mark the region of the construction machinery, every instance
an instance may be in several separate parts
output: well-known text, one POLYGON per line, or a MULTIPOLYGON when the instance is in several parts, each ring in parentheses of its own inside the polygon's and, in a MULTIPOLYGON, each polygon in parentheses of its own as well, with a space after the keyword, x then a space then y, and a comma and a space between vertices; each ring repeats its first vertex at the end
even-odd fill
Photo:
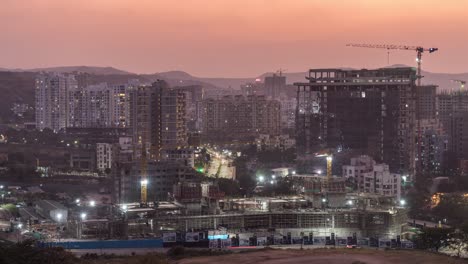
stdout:
POLYGON ((330 182, 332 178, 332 167, 333 155, 331 151, 327 149, 325 150, 323 150, 315 154, 316 157, 326 157, 327 165, 327 172, 326 176, 327 178, 327 182, 330 182))
POLYGON ((426 51, 430 53, 432 53, 438 50, 438 48, 426 48, 419 46, 397 45, 375 44, 355 44, 351 43, 346 45, 346 46, 355 47, 370 48, 374 48, 387 49, 387 51, 394 49, 401 50, 407 50, 416 51, 417 55, 416 59, 418 67, 417 68, 417 85, 421 87, 421 79, 423 76, 421 75, 422 53, 426 51))
POLYGON ((450 81, 457 83, 461 84, 460 85, 460 92, 464 91, 464 86, 465 88, 466 81, 462 80, 453 79, 450 81))

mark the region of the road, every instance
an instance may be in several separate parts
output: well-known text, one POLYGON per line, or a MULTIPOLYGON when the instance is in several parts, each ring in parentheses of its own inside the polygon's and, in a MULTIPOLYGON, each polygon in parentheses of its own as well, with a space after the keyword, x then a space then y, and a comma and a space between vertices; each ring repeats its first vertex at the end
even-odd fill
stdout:
POLYGON ((209 148, 207 148, 207 152, 211 157, 211 161, 207 170, 207 174, 210 178, 211 177, 218 175, 219 178, 235 179, 235 168, 229 165, 232 164, 232 159, 225 154, 222 153, 209 148), (218 173, 219 170, 219 175, 218 173))

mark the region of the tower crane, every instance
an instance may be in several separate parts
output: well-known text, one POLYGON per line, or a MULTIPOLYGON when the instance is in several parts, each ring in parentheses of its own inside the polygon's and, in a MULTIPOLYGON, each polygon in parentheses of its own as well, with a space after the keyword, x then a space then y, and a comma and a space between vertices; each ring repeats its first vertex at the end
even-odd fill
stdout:
POLYGON ((287 72, 287 69, 283 69, 281 68, 279 69, 275 72, 279 74, 279 76, 283 76, 282 75, 286 70, 287 72))
POLYGON ((328 183, 331 181, 332 177, 332 167, 333 155, 331 150, 327 149, 324 150, 319 152, 314 155, 317 157, 325 157, 326 159, 327 165, 327 169, 326 178, 328 183))
POLYGON ((148 183, 147 174, 147 160, 146 141, 143 139, 145 138, 143 135, 142 146, 142 150, 140 162, 140 178, 141 194, 140 203, 141 207, 146 207, 147 205, 147 187, 148 183))
POLYGON ((397 45, 375 44, 355 44, 351 43, 346 45, 347 46, 353 47, 372 48, 377 48, 391 50, 389 49, 405 50, 409 50, 416 51, 417 55, 416 59, 418 67, 417 68, 417 76, 416 76, 418 80, 417 83, 418 86, 421 86, 421 79, 423 76, 421 75, 422 53, 426 51, 430 53, 432 53, 438 50, 438 48, 426 48, 419 46, 397 45))
POLYGON ((460 91, 461 93, 464 89, 466 82, 465 80, 461 80, 453 79, 450 81, 455 82, 460 84, 460 91))

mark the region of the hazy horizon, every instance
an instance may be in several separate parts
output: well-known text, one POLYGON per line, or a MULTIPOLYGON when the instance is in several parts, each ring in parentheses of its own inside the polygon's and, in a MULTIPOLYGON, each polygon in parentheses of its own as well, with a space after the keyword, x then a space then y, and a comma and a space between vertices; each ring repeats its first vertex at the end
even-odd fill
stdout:
MULTIPOLYGON (((387 51, 383 49, 346 48, 345 43, 401 44, 440 48, 437 53, 423 55, 423 71, 449 73, 468 73, 468 51, 465 46, 468 41, 468 1, 458 0, 437 1, 433 0, 408 2, 403 0, 309 1, 254 0, 250 1, 215 1, 203 0, 191 2, 155 1, 105 0, 62 1, 58 0, 3 0, 0 16, 0 23, 8 26, 3 28, 3 37, 0 52, 2 59, 0 67, 25 69, 64 66, 88 66, 111 67, 135 73, 151 73, 178 70, 202 77, 248 77, 282 68, 290 72, 302 72, 312 68, 348 67, 355 68, 376 68, 387 66, 387 51)), ((415 65, 415 52, 394 50, 390 54, 390 65, 397 64, 415 65)))

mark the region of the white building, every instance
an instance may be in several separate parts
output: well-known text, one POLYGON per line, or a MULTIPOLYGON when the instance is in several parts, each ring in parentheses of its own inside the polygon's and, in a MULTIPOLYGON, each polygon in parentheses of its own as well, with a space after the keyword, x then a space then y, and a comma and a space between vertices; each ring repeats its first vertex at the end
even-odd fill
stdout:
POLYGON ((109 86, 106 82, 94 85, 89 85, 83 88, 79 88, 69 91, 69 105, 68 109, 69 113, 69 126, 72 127, 123 127, 121 128, 129 127, 130 113, 130 100, 129 102, 130 90, 137 86, 131 84, 113 85, 109 86))
POLYGON ((289 175, 295 174, 295 172, 294 168, 288 167, 283 167, 281 168, 277 168, 271 169, 272 172, 275 177, 285 177, 289 175))
POLYGON ((36 77, 35 90, 35 117, 37 129, 41 130, 48 128, 56 132, 68 126, 68 100, 68 91, 76 90, 78 86, 77 82, 74 76, 70 75, 55 73, 44 73, 39 75, 36 77))
POLYGON ((272 136, 267 134, 260 134, 256 139, 257 150, 261 151, 264 150, 270 150, 279 149, 283 150, 283 151, 287 149, 294 148, 295 146, 295 139, 291 138, 287 135, 272 136))
POLYGON ((388 164, 378 164, 369 156, 364 155, 351 159, 351 165, 345 165, 342 167, 343 171, 343 177, 353 179, 358 192, 369 193, 373 193, 385 196, 389 196, 396 197, 399 201, 401 197, 401 175, 390 172, 388 164))
POLYGON ((111 169, 112 167, 112 153, 113 145, 108 143, 97 143, 96 146, 96 165, 98 170, 102 172, 103 172, 107 169, 111 169))
POLYGON ((113 127, 120 127, 124 128, 130 126, 130 102, 129 104, 130 96, 130 90, 137 86, 136 83, 134 84, 115 85, 111 86, 113 99, 112 112, 112 116, 111 116, 113 127))
POLYGON ((108 87, 106 83, 102 83, 97 85, 91 85, 85 88, 69 91, 69 127, 111 127, 114 123, 112 119, 114 106, 113 89, 108 87))

